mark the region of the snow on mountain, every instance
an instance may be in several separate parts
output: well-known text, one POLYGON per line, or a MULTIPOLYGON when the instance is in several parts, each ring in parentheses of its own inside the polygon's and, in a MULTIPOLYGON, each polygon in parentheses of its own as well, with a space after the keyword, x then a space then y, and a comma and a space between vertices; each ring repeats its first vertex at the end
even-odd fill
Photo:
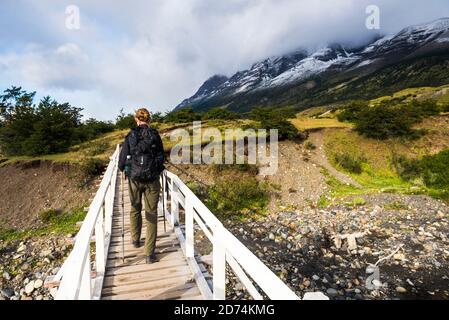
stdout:
POLYGON ((359 50, 354 51, 346 49, 339 45, 326 46, 310 54, 303 49, 289 54, 277 57, 272 57, 256 63, 249 70, 240 71, 229 78, 222 76, 215 76, 206 81, 194 96, 181 102, 177 109, 213 98, 230 97, 281 86, 290 85, 327 72, 339 72, 352 71, 379 63, 393 63, 424 47, 429 44, 444 44, 449 42, 449 18, 444 18, 428 23, 405 28, 395 35, 388 35, 374 42, 359 50))

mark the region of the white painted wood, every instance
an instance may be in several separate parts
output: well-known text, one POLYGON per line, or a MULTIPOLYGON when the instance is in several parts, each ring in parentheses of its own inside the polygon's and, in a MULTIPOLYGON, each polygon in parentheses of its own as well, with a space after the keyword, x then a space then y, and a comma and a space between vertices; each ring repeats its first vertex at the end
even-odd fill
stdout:
POLYGON ((104 272, 105 270, 106 255, 105 252, 105 240, 103 214, 103 210, 101 210, 101 212, 98 218, 97 217, 97 221, 95 229, 95 236, 96 258, 96 271, 99 272, 104 272))
POLYGON ((85 260, 84 267, 83 265, 81 284, 80 282, 79 296, 77 300, 90 300, 91 298, 92 293, 91 282, 91 275, 90 260, 90 256, 91 255, 87 254, 84 260, 85 260))
POLYGON ((229 265, 232 269, 241 282, 255 300, 263 300, 262 296, 255 287, 252 282, 237 262, 231 255, 227 255, 226 259, 229 265))
MULTIPOLYGON (((104 257, 104 261, 106 261, 105 251, 107 253, 110 240, 112 222, 107 222, 107 230, 100 231, 97 222, 103 214, 103 203, 108 202, 107 207, 109 211, 113 208, 113 203, 115 195, 115 182, 117 175, 119 152, 119 147, 118 145, 106 170, 99 188, 89 208, 88 212, 79 232, 76 237, 74 247, 68 258, 63 265, 60 272, 61 282, 56 296, 56 300, 93 299, 92 292, 98 292, 98 288, 92 288, 91 282, 90 261, 90 243, 94 230, 98 228, 98 232, 99 238, 95 237, 94 240, 102 243, 103 251, 99 246, 97 252, 104 257), (108 190, 114 190, 108 195, 107 197, 108 190), (102 233, 104 239, 99 239, 102 233)), ((112 221, 112 211, 107 219, 112 221)), ((94 281, 94 285, 103 285, 97 281, 94 281)), ((102 268, 101 260, 98 265, 102 268)), ((96 257, 96 261, 102 258, 96 257)), ((101 221, 101 224, 105 223, 101 221)))
MULTIPOLYGON (((187 261, 192 272, 195 280, 202 295, 206 300, 213 300, 213 295, 211 289, 208 284, 204 276, 204 275, 195 259, 196 258, 187 258, 187 261)), ((175 233, 180 243, 180 244, 185 256, 186 255, 185 250, 186 250, 185 245, 185 238, 180 228, 175 226, 175 233)))
MULTIPOLYGON (((263 298, 252 283, 252 281, 258 285, 270 299, 291 300, 299 300, 300 298, 284 283, 264 264, 234 236, 227 230, 223 226, 219 220, 209 210, 177 176, 168 171, 164 174, 170 179, 170 187, 168 190, 173 201, 182 205, 185 210, 186 257, 192 257, 194 253, 194 244, 193 240, 194 222, 195 221, 213 244, 213 299, 224 299, 226 273, 223 271, 227 262, 245 287, 254 299, 259 300, 263 298)), ((176 206, 172 206, 172 210, 171 214, 175 215, 176 206)))
POLYGON ((186 198, 185 209, 185 220, 186 248, 186 257, 189 258, 193 258, 194 256, 194 213, 193 204, 190 198, 186 198))
POLYGON ((213 232, 213 296, 214 300, 225 300, 226 298, 225 290, 226 272, 226 246, 224 242, 223 229, 222 225, 221 227, 216 227, 213 232))
MULTIPOLYGON (((229 232, 215 216, 175 174, 165 171, 162 177, 162 183, 167 186, 158 207, 167 218, 171 226, 175 231, 201 293, 207 299, 225 299, 226 267, 226 261, 254 299, 261 300, 262 296, 257 290, 253 283, 263 290, 270 299, 284 299, 299 300, 298 296, 286 285, 264 264, 234 236, 229 232), (213 244, 213 279, 211 285, 207 282, 194 257, 194 221, 213 244), (185 210, 185 238, 180 228, 175 226, 179 224, 179 208, 180 204, 185 210), (169 211, 167 204, 168 195, 170 195, 171 203, 169 211)), ((114 206, 118 166, 119 147, 117 147, 98 190, 90 206, 89 211, 77 236, 74 247, 58 275, 62 278, 56 299, 65 299, 69 300, 80 299, 99 299, 104 278, 104 272, 112 231, 112 213, 114 206), (90 240, 95 229, 96 249, 96 278, 91 280, 90 263, 90 240), (102 212, 103 203, 106 210, 102 212)))

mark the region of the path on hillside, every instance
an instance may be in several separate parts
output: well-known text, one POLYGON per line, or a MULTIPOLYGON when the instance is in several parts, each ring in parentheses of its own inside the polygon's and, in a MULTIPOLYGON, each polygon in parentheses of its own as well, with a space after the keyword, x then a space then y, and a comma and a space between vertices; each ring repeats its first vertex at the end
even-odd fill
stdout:
POLYGON ((311 155, 311 161, 316 164, 326 169, 330 174, 336 178, 342 183, 352 185, 358 188, 363 188, 359 183, 349 176, 341 172, 336 169, 329 163, 324 147, 324 131, 322 130, 320 131, 312 132, 309 136, 309 141, 315 145, 316 149, 310 153, 311 155))

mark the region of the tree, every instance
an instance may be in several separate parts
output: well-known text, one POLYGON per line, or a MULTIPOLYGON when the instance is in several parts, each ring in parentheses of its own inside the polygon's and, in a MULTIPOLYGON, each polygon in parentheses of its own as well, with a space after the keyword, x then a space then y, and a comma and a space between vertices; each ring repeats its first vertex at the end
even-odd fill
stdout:
POLYGON ((7 155, 36 155, 63 152, 67 150, 77 139, 75 131, 81 124, 81 113, 82 109, 73 107, 69 103, 60 104, 56 101, 48 97, 43 98, 36 107, 33 103, 35 92, 28 93, 17 87, 13 87, 4 91, 4 95, 0 96, 0 104, 2 124, 0 128, 0 144, 3 152, 7 155))
POLYGON ((186 123, 201 120, 201 114, 199 113, 194 112, 192 108, 188 107, 189 108, 185 108, 175 111, 173 111, 169 113, 164 117, 164 121, 170 123, 186 123))
POLYGON ((267 130, 278 129, 279 140, 290 139, 297 139, 300 135, 297 128, 286 118, 288 114, 278 112, 272 109, 260 108, 256 108, 251 111, 251 118, 256 121, 260 122, 260 127, 267 130))
POLYGON ((239 118, 239 116, 237 113, 229 111, 229 110, 221 108, 213 108, 215 109, 211 109, 204 114, 202 118, 204 120, 234 120, 239 118))
POLYGON ((122 109, 120 111, 119 115, 117 116, 115 124, 117 128, 121 130, 130 129, 134 128, 136 125, 134 118, 134 115, 130 114, 125 114, 122 107, 122 109))

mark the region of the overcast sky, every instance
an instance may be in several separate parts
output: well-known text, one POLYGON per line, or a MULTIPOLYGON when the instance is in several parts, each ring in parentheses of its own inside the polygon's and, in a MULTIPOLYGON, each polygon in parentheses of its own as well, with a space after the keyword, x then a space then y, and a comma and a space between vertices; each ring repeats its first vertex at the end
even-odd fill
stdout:
POLYGON ((140 0, 117 1, 96 0, 0 0, 0 91, 12 85, 20 86, 29 91, 37 91, 39 96, 50 95, 61 102, 66 102, 85 109, 84 115, 106 120, 115 118, 122 106, 128 113, 140 106, 149 106, 152 111, 166 111, 193 94, 204 81, 215 73, 230 75, 264 58, 302 48, 315 49, 334 41, 354 46, 365 43, 377 33, 386 34, 394 33, 407 26, 449 16, 449 1, 445 0, 217 0, 140 0), (366 7, 373 4, 380 8, 381 30, 369 30, 365 27, 366 7), (80 12, 80 29, 71 30, 66 27, 66 6, 78 5, 80 12))

